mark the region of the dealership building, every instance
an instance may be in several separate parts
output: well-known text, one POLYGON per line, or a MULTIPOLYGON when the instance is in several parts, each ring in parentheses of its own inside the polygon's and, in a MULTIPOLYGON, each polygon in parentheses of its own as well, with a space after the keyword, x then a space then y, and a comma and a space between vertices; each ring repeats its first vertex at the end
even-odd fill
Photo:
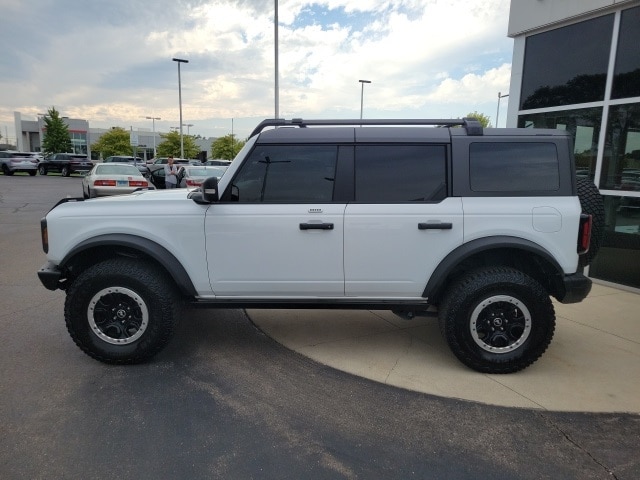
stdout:
MULTIPOLYGON (((109 129, 95 128, 90 128, 88 121, 83 119, 74 119, 66 117, 61 118, 66 125, 70 134, 73 153, 86 154, 97 160, 97 154, 91 151, 91 145, 98 141, 101 136, 110 130, 109 129)), ((38 115, 36 120, 25 119, 20 112, 14 112, 14 120, 16 132, 22 132, 18 135, 16 148, 20 151, 40 152, 45 130, 44 115, 38 115)), ((146 160, 154 157, 155 147, 164 140, 159 132, 154 129, 132 128, 131 133, 137 144, 136 155, 146 160)), ((212 139, 200 139, 193 139, 200 147, 202 151, 210 152, 212 139)))
POLYGON ((507 125, 529 128, 555 128, 568 130, 575 137, 574 148, 578 175, 590 178, 599 188, 605 199, 606 224, 603 245, 589 269, 589 276, 603 281, 640 289, 640 0, 511 0, 508 34, 514 41, 507 125))

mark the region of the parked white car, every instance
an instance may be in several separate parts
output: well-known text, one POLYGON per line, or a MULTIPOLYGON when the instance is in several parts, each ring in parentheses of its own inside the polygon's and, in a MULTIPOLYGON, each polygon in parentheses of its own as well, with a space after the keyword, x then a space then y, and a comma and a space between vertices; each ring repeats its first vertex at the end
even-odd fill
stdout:
POLYGON ((155 189, 134 164, 101 163, 94 166, 90 172, 82 179, 83 198, 90 198, 102 196, 125 194, 141 189, 155 189))

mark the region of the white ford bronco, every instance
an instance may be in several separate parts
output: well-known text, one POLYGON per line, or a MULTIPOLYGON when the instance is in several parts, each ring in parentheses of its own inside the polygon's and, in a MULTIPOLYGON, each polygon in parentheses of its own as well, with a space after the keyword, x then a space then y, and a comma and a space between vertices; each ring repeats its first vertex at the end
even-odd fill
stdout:
POLYGON ((274 308, 387 309, 409 318, 419 315, 437 314, 444 339, 461 362, 482 373, 509 373, 528 367, 545 352, 555 332, 555 315, 550 296, 564 303, 580 302, 590 292, 591 282, 582 272, 597 250, 605 210, 595 185, 576 178, 571 135, 559 130, 511 129, 483 129, 476 120, 265 120, 258 126, 221 179, 208 178, 199 190, 140 191, 133 194, 96 199, 63 199, 40 221, 47 262, 37 274, 46 288, 66 291, 64 314, 68 330, 75 343, 91 357, 107 363, 137 363, 157 354, 169 342, 184 302, 211 307, 274 308))

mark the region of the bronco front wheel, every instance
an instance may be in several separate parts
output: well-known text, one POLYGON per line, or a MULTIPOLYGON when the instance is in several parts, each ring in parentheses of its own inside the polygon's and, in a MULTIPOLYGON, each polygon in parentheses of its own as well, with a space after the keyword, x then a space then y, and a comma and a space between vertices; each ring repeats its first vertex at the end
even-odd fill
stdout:
POLYGON ((150 358, 164 348, 172 336, 177 318, 180 301, 173 284, 166 272, 154 264, 137 259, 118 258, 107 260, 88 268, 74 280, 68 290, 65 305, 65 319, 68 331, 76 344, 89 356, 107 363, 138 363, 150 358))

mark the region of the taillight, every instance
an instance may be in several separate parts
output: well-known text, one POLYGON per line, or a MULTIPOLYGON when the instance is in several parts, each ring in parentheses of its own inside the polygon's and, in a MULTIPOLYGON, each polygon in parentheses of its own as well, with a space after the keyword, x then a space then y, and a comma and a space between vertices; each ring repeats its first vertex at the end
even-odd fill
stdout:
POLYGON ((49 246, 48 243, 48 231, 46 217, 45 217, 41 219, 40 227, 41 225, 41 238, 43 250, 45 254, 48 253, 49 246))
POLYGON ((148 183, 144 180, 139 181, 137 180, 129 180, 129 186, 132 187, 148 187, 148 183))
POLYGON ((202 182, 190 179, 187 179, 186 182, 187 187, 198 187, 200 186, 202 182))
POLYGON ((114 180, 95 180, 94 182, 94 186, 116 186, 116 181, 114 180))
POLYGON ((592 216, 587 214, 581 214, 580 219, 578 239, 577 252, 578 254, 582 254, 586 253, 589 249, 590 245, 590 241, 592 229, 592 216))

